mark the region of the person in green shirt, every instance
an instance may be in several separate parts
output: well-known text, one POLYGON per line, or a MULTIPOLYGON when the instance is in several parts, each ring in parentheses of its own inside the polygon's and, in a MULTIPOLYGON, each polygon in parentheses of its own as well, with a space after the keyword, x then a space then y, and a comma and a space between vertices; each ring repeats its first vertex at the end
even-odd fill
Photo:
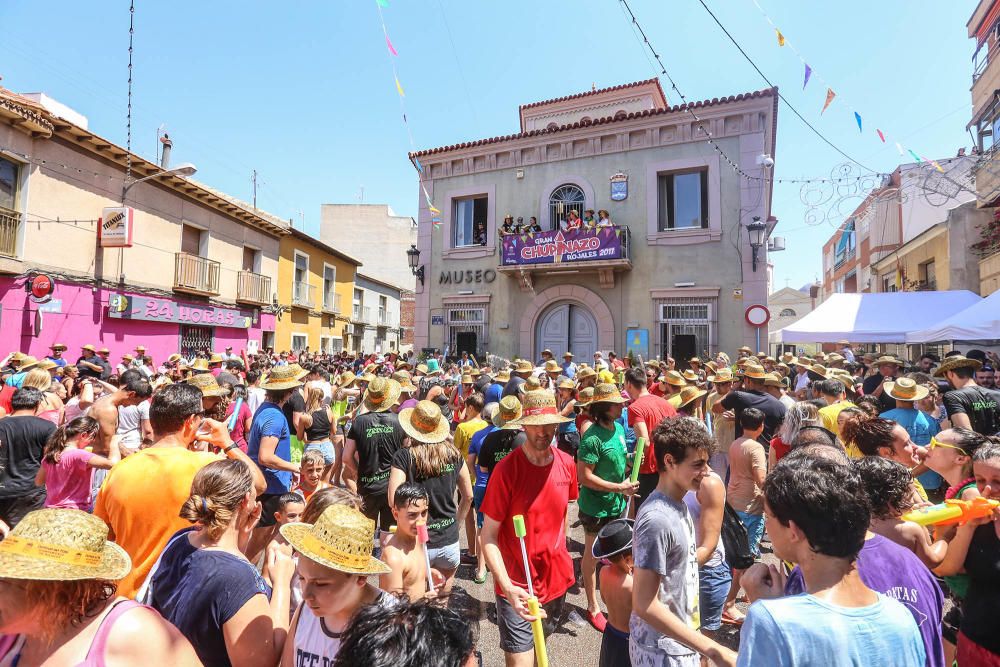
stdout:
POLYGON ((599 384, 595 387, 590 409, 594 423, 583 433, 578 452, 578 478, 581 486, 578 502, 580 520, 585 532, 585 543, 581 568, 588 604, 588 620, 599 632, 604 632, 606 619, 599 606, 596 590, 596 560, 592 553, 592 546, 601 527, 620 517, 626 507, 626 497, 637 492, 638 483, 633 484, 626 477, 626 464, 627 456, 624 428, 617 421, 621 415, 625 401, 615 384, 599 384))

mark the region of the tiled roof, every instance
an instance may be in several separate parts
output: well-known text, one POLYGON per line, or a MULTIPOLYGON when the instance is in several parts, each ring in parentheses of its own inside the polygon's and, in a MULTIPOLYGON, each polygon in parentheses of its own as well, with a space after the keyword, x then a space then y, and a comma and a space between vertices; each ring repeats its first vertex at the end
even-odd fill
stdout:
POLYGON ((46 136, 50 136, 53 131, 53 125, 45 116, 45 110, 33 101, 5 88, 0 87, 0 109, 18 118, 15 124, 21 124, 36 132, 40 132, 46 136))
POLYGON ((518 109, 523 110, 548 104, 560 102, 610 92, 637 87, 652 83, 655 83, 663 99, 666 99, 657 77, 645 80, 604 88, 552 99, 521 105, 518 109))
POLYGON ((695 109, 762 97, 776 97, 777 92, 774 87, 762 90, 739 94, 721 98, 717 98, 659 109, 646 110, 629 113, 619 117, 610 116, 589 121, 584 121, 567 124, 551 129, 542 129, 491 138, 483 139, 424 150, 409 154, 410 159, 446 152, 547 134, 556 134, 563 131, 596 125, 612 124, 620 122, 664 114, 680 112, 689 109, 695 109))

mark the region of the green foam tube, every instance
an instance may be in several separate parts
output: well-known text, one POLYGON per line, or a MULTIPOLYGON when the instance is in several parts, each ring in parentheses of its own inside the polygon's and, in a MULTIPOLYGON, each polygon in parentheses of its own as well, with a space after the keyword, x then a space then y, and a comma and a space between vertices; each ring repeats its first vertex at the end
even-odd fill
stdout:
POLYGON ((644 452, 646 445, 646 438, 640 438, 637 439, 636 446, 630 478, 631 483, 637 483, 640 468, 643 460, 644 452))
POLYGON ((515 536, 519 538, 524 538, 526 535, 526 530, 523 515, 515 515, 513 518, 513 522, 514 526, 515 536))

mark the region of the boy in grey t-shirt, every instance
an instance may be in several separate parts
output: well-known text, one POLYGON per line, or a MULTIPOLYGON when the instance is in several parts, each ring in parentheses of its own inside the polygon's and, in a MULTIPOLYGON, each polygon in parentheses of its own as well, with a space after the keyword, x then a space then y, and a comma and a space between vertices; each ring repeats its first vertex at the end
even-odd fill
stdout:
POLYGON ((633 610, 630 622, 630 656, 633 667, 698 667, 701 653, 720 666, 735 665, 736 654, 700 633, 698 572, 694 526, 682 496, 695 489, 709 470, 708 460, 713 443, 709 434, 697 420, 685 417, 663 420, 651 434, 659 478, 657 488, 641 506, 636 517, 633 546, 634 567, 633 610))

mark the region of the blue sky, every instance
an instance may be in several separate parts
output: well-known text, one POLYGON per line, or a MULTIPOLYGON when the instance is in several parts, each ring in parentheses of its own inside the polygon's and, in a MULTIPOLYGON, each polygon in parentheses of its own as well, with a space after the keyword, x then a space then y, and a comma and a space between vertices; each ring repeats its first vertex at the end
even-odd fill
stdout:
MULTIPOLYGON (((410 149, 374 0, 263 2, 253 0, 138 2, 135 21, 133 149, 154 157, 157 128, 164 123, 174 142, 174 162, 191 161, 199 166, 197 180, 249 200, 251 169, 259 171, 258 206, 317 231, 321 203, 359 202, 390 204, 398 213, 414 215, 418 204, 416 175, 405 156, 410 149)), ((792 44, 806 57, 815 74, 804 92, 802 64, 788 46, 778 49, 774 32, 750 0, 711 0, 708 4, 763 71, 810 122, 852 157, 878 171, 890 171, 901 161, 893 142, 898 140, 927 157, 948 157, 972 141, 964 128, 969 118, 973 43, 964 27, 976 4, 970 0, 848 1, 829 3, 758 0, 792 44), (825 88, 821 75, 840 96, 821 117, 825 88), (859 135, 852 109, 860 110, 866 131, 859 135), (882 145, 872 131, 877 125, 889 136, 882 145)), ((516 132, 518 104, 646 78, 656 74, 616 0, 465 0, 390 0, 383 12, 393 44, 414 141, 418 149, 516 132)), ((124 145, 127 77, 128 1, 91 2, 2 0, 0 14, 5 36, 0 42, 0 85, 21 92, 43 91, 87 116, 93 130, 124 145)), ((682 92, 693 101, 768 87, 695 0, 630 0, 632 6, 682 92)), ((776 287, 799 287, 821 273, 820 246, 834 228, 807 225, 799 184, 776 184, 774 207, 788 250, 774 255, 776 287)), ((775 178, 823 177, 844 160, 780 105, 775 178)))

